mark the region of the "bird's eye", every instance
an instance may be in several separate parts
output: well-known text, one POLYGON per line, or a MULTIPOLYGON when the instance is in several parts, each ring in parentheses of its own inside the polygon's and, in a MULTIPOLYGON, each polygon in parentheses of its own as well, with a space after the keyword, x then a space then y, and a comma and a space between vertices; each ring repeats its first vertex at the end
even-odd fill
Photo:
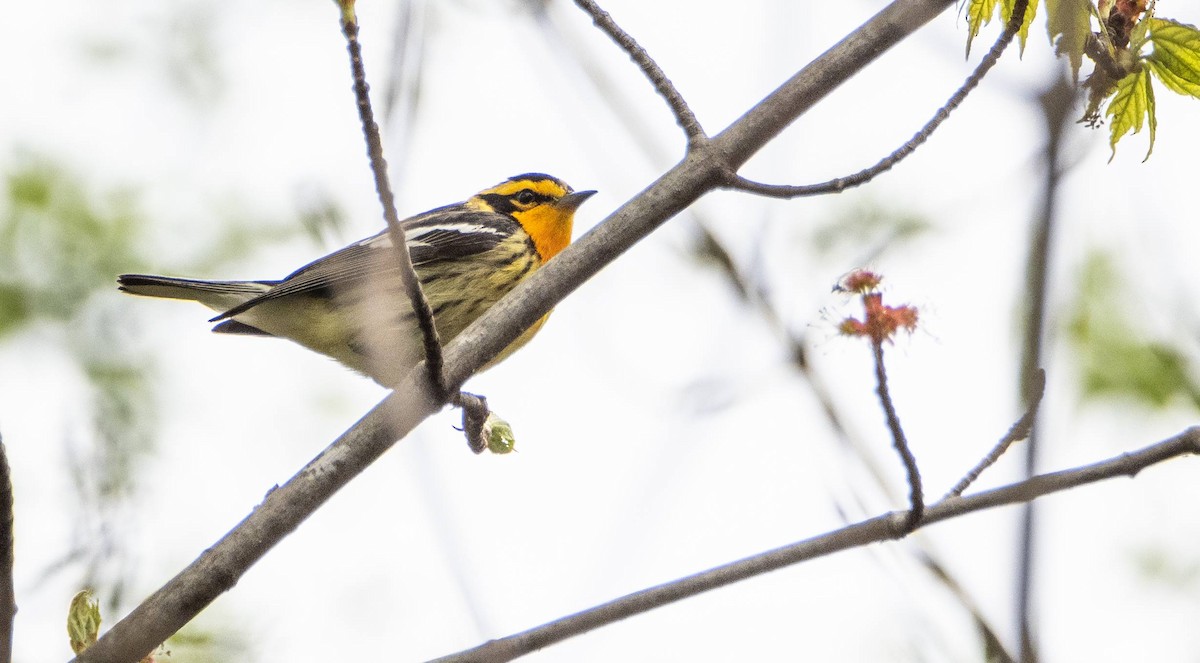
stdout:
POLYGON ((526 189, 521 191, 516 195, 515 200, 522 205, 532 205, 536 200, 536 195, 530 190, 526 189))

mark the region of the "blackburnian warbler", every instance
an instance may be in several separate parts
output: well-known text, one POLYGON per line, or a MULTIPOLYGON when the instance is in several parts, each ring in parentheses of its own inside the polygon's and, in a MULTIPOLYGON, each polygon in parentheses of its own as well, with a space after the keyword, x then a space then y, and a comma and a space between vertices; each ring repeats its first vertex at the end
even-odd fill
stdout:
MULTIPOLYGON (((279 281, 210 281, 128 273, 119 277, 120 290, 137 295, 196 301, 219 312, 213 332, 281 337, 328 356, 386 386, 393 387, 425 356, 413 310, 400 280, 398 262, 387 230, 314 261, 279 281)), ((570 243, 574 212, 594 191, 575 192, 559 179, 538 172, 515 176, 462 202, 429 211, 401 221, 414 266, 434 315, 436 327, 443 342, 449 341, 513 288, 570 243)), ((492 361, 498 362, 529 341, 546 320, 545 315, 492 361)))

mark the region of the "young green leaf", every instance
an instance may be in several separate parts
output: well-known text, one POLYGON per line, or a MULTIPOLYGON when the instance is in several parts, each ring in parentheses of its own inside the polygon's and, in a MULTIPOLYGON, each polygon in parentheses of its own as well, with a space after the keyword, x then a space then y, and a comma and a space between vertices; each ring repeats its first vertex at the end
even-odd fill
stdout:
POLYGON ((70 645, 74 653, 78 655, 97 640, 101 621, 98 603, 90 590, 84 590, 77 593, 73 598, 70 604, 67 622, 67 629, 70 640, 70 645))
MULTIPOLYGON (((1000 6, 1000 15, 1006 22, 1013 12, 1016 0, 969 0, 966 11, 968 28, 968 37, 966 49, 966 53, 969 57, 971 45, 975 36, 977 36, 982 26, 989 24, 996 14, 996 9, 1000 6)), ((1036 13, 1038 0, 1028 0, 1024 17, 1018 34, 1020 42, 1020 49, 1023 55, 1025 43, 1027 39, 1029 27, 1036 13)))
POLYGON ((487 449, 495 454, 508 454, 515 450, 516 441, 511 425, 493 412, 489 412, 487 419, 484 424, 483 433, 487 440, 487 449))
POLYGON ((1180 77, 1176 73, 1173 69, 1157 60, 1150 59, 1146 61, 1154 75, 1169 89, 1179 94, 1196 98, 1200 98, 1200 84, 1180 77))
POLYGON ((972 42, 974 38, 979 32, 983 25, 989 23, 994 15, 997 4, 997 0, 969 0, 966 12, 967 16, 968 36, 966 48, 966 55, 969 56, 972 42))
POLYGON ((1073 80, 1078 81, 1078 73, 1082 63, 1085 47, 1091 32, 1091 8, 1088 0, 1046 0, 1047 25, 1050 41, 1055 47, 1058 54, 1067 57, 1072 70, 1073 80))
POLYGON ((1180 94, 1200 99, 1200 32, 1195 27, 1164 19, 1147 18, 1149 40, 1154 46, 1154 51, 1146 59, 1155 75, 1170 89, 1180 94))
POLYGON ((1143 68, 1117 81, 1114 94, 1105 112, 1110 119, 1110 144, 1112 151, 1110 162, 1114 158, 1117 142, 1127 134, 1140 132, 1147 123, 1149 127, 1149 147, 1145 158, 1148 159, 1153 149, 1156 132, 1156 122, 1153 90, 1150 84, 1149 69, 1143 68))

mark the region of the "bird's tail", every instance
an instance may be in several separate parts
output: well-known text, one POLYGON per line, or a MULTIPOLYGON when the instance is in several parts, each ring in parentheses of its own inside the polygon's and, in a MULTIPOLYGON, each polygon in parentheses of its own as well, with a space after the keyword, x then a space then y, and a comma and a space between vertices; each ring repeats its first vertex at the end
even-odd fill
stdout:
POLYGON ((273 281, 212 281, 139 274, 126 274, 118 277, 119 289, 130 294, 151 297, 196 301, 214 310, 223 312, 262 294, 279 282, 273 281))

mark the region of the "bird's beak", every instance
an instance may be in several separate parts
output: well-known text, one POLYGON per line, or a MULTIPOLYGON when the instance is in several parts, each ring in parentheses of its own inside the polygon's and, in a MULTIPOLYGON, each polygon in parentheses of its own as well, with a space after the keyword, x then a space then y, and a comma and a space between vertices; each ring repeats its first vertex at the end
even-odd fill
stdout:
POLYGON ((563 197, 554 205, 561 210, 573 212, 589 198, 598 192, 593 190, 574 192, 563 197))

